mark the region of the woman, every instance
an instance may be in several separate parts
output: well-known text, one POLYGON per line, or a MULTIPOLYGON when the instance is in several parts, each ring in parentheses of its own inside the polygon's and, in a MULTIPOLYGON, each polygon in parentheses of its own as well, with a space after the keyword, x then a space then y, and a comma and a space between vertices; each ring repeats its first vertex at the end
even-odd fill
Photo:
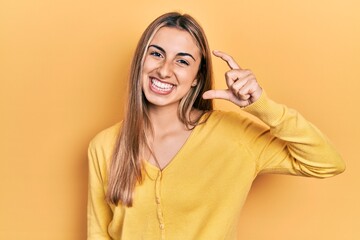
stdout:
POLYGON ((191 16, 174 13, 168 13, 157 18, 144 32, 138 44, 131 68, 129 96, 125 118, 122 122, 98 134, 90 143, 89 152, 88 239, 201 239, 237 239, 237 225, 240 212, 252 183, 259 173, 278 173, 323 178, 341 173, 345 167, 340 157, 320 132, 295 111, 270 100, 263 91, 250 70, 244 70, 226 53, 214 50, 213 55, 224 60, 230 68, 225 77, 228 90, 212 90, 212 76, 211 55, 203 30, 191 16), (240 114, 213 110, 212 103, 213 98, 226 99, 262 120, 267 126, 259 124, 240 114))

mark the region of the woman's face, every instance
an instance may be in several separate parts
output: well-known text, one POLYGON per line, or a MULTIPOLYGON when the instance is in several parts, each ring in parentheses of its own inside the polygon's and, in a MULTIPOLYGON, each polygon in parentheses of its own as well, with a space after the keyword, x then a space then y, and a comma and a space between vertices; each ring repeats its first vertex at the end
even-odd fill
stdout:
POLYGON ((155 107, 172 106, 177 107, 181 99, 186 95, 189 90, 197 84, 197 75, 201 59, 200 51, 191 35, 186 31, 168 27, 162 27, 155 35, 148 47, 144 61, 142 76, 142 89, 151 107, 155 107))

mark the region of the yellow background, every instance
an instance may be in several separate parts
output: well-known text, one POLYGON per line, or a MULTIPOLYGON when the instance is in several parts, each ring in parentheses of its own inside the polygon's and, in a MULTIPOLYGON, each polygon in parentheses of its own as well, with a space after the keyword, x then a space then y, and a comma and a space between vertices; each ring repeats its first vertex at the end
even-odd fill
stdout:
MULTIPOLYGON (((360 133, 359 125, 360 119, 360 2, 356 0, 272 0, 212 1, 188 0, 118 1, 20 0, 2 0, 0 4, 0 153, 0 239, 13 240, 23 239, 40 240, 77 240, 86 238, 87 163, 86 156, 87 144, 96 133, 122 119, 128 69, 134 48, 144 28, 156 17, 164 12, 176 10, 192 14, 204 27, 212 49, 218 49, 230 53, 242 67, 252 69, 263 87, 271 98, 299 110, 303 115, 318 126, 331 140, 340 152, 347 163, 347 172, 334 178, 321 180, 274 175, 262 176, 255 182, 241 217, 240 233, 241 239, 253 240, 274 239, 280 240, 321 239, 335 240, 360 239, 360 161, 358 156, 360 133)), ((225 87, 223 75, 227 68, 219 59, 213 59, 217 88, 225 87)), ((217 108, 237 110, 229 104, 219 101, 217 108)))

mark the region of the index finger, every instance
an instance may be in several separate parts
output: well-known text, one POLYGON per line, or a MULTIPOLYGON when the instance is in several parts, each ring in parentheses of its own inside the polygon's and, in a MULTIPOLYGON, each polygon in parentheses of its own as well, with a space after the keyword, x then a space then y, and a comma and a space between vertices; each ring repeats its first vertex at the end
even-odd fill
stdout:
POLYGON ((214 50, 213 53, 216 57, 219 57, 226 62, 231 69, 240 69, 240 70, 242 69, 235 61, 231 56, 223 52, 216 50, 214 50))

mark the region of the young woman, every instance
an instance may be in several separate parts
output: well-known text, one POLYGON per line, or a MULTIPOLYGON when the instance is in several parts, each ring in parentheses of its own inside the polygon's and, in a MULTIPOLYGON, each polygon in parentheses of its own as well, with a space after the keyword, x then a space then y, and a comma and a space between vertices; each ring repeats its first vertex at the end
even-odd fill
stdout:
POLYGON ((124 240, 179 239, 184 240, 237 239, 237 226, 240 212, 252 183, 259 173, 279 173, 321 178, 333 176, 344 171, 344 163, 322 133, 295 111, 270 100, 259 85, 252 71, 242 69, 228 54, 213 50, 214 55, 224 60, 230 69, 225 75, 228 90, 212 90, 212 74, 211 55, 204 32, 197 22, 190 16, 177 13, 168 13, 154 20, 144 32, 138 44, 131 68, 129 95, 125 118, 122 122, 98 134, 90 143, 89 152, 88 239, 120 239, 124 240), (212 103, 213 98, 226 99, 262 120, 265 124, 258 124, 241 114, 213 110, 212 103))

